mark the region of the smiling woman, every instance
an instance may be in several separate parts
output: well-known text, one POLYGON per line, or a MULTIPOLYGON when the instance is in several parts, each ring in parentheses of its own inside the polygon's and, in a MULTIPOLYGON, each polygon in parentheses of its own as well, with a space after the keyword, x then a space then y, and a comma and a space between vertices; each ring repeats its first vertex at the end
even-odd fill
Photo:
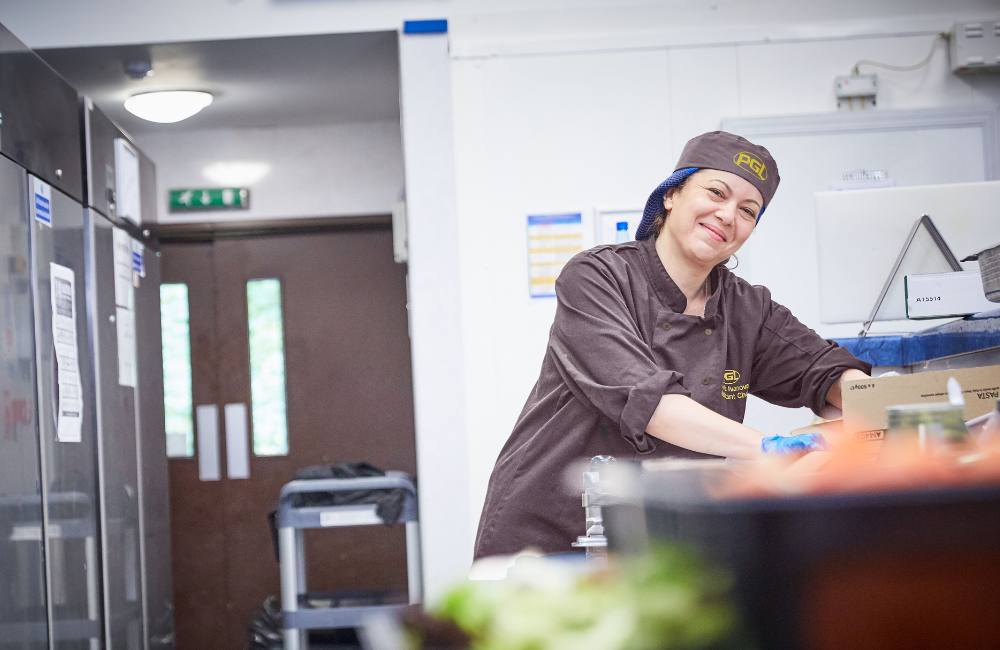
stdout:
POLYGON ((650 194, 634 242, 593 248, 572 258, 556 281, 557 310, 539 379, 493 471, 476 541, 475 557, 512 554, 529 547, 555 553, 569 551, 572 540, 584 533, 578 493, 563 490, 562 473, 577 460, 605 454, 626 460, 665 457, 756 459, 764 453, 806 452, 825 448, 823 438, 769 436, 742 425, 748 393, 785 407, 809 406, 819 414, 840 408, 839 381, 865 375, 871 367, 803 325, 763 287, 752 286, 731 273, 723 263, 745 243, 775 193, 780 178, 775 163, 767 150, 730 133, 712 132, 688 142, 672 175, 650 194))

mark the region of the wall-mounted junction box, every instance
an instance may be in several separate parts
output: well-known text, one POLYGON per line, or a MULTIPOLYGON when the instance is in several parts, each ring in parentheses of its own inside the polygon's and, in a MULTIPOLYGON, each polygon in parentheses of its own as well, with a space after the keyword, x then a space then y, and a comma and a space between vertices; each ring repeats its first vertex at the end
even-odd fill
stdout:
POLYGON ((956 23, 950 39, 950 60, 953 73, 960 74, 979 72, 1000 72, 1000 18, 975 22, 956 23))
POLYGON ((876 106, 877 88, 877 76, 873 74, 856 74, 848 76, 836 76, 835 81, 835 91, 837 99, 837 106, 839 110, 862 110, 866 108, 872 108, 876 106))

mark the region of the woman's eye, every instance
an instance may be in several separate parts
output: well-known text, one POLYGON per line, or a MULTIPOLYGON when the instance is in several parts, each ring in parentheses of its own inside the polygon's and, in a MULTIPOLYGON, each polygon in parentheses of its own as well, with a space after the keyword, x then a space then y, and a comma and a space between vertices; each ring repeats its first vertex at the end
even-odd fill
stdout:
POLYGON ((747 208, 743 209, 744 216, 750 219, 756 219, 756 216, 751 209, 747 208))
POLYGON ((715 188, 709 188, 709 191, 716 195, 717 196, 721 197, 723 193, 719 190, 715 188))

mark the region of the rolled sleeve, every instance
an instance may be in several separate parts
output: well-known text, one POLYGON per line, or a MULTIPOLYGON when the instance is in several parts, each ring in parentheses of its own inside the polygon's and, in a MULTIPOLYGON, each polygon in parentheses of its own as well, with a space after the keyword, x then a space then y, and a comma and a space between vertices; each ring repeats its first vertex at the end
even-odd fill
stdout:
POLYGON ((682 375, 673 371, 660 371, 638 384, 630 391, 619 421, 621 435, 632 444, 639 453, 649 453, 655 449, 655 440, 645 432, 662 396, 668 394, 679 394, 690 397, 690 393, 681 384, 682 375))
POLYGON ((771 300, 767 292, 765 306, 765 318, 756 348, 751 389, 754 394, 772 403, 788 407, 809 407, 817 414, 827 406, 826 396, 835 381, 848 369, 858 369, 870 374, 871 366, 855 357, 832 341, 826 340, 796 319, 787 308, 771 300))
POLYGON ((623 436, 641 453, 652 451, 656 443, 644 432, 662 396, 666 394, 690 394, 682 385, 683 375, 673 370, 660 368, 654 361, 649 343, 642 338, 634 305, 625 278, 618 277, 597 258, 585 253, 574 258, 563 270, 556 284, 558 304, 549 344, 562 379, 574 395, 617 424, 623 436))

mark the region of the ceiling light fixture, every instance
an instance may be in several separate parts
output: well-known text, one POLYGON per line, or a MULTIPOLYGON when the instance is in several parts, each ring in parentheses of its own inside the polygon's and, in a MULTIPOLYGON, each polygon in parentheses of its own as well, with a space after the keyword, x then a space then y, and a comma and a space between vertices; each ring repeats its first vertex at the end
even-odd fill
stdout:
POLYGON ((157 91, 134 95, 125 100, 124 107, 131 113, 145 120, 160 123, 174 123, 191 117, 212 103, 213 97, 210 93, 199 91, 157 91))

